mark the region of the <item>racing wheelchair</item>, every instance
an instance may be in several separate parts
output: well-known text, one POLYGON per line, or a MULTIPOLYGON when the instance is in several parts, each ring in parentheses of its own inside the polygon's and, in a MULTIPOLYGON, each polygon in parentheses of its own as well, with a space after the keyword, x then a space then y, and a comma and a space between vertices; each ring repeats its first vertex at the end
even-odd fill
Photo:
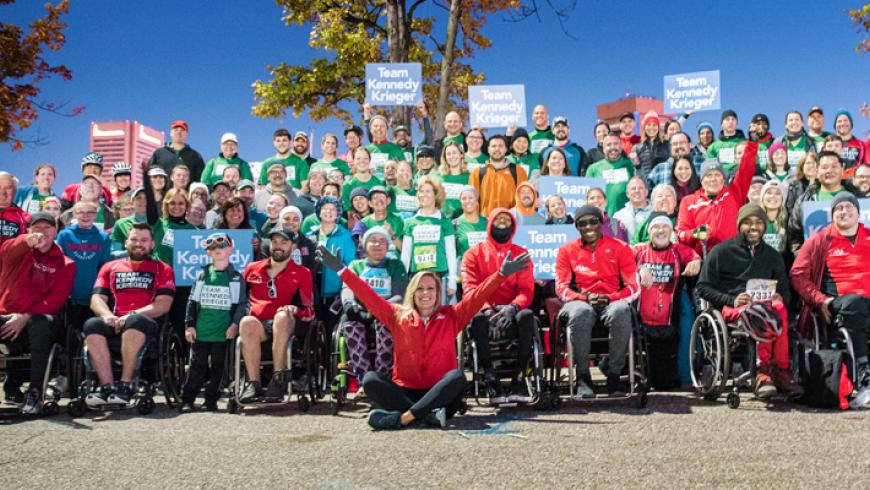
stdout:
MULTIPOLYGON (((43 398, 42 415, 47 416, 53 416, 59 414, 59 407, 58 403, 66 390, 66 377, 62 374, 66 372, 63 360, 65 349, 60 343, 53 339, 48 355, 45 373, 41 381, 40 387, 43 398)), ((0 379, 8 380, 12 376, 19 377, 29 374, 32 357, 29 351, 28 331, 25 329, 14 342, 0 342, 0 379)), ((51 316, 45 316, 49 326, 52 330, 52 336, 56 338, 56 318, 51 316)), ((16 406, 15 414, 19 413, 16 406)))

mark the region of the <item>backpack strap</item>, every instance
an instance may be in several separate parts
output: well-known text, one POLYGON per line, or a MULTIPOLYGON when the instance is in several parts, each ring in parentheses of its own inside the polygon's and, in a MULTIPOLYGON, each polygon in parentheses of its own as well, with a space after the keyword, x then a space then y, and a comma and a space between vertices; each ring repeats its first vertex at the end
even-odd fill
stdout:
MULTIPOLYGON (((517 187, 518 175, 517 165, 514 163, 508 163, 508 167, 513 179, 514 187, 517 187)), ((478 188, 482 188, 482 183, 485 175, 488 168, 488 164, 484 164, 479 171, 478 188)))

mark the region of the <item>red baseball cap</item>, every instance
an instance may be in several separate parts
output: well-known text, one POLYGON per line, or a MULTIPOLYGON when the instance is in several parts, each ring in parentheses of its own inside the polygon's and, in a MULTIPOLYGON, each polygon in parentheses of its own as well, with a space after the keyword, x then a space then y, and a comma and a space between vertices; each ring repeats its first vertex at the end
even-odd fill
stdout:
POLYGON ((176 120, 172 122, 171 127, 172 128, 181 126, 180 127, 184 128, 184 130, 189 131, 189 128, 187 122, 183 120, 176 120))

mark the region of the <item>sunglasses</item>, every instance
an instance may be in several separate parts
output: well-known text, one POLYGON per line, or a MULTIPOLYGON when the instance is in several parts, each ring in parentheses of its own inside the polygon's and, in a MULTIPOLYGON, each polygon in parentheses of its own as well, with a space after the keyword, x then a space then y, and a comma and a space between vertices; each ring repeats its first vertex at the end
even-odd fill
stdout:
POLYGON ((268 297, 272 299, 276 298, 277 296, 277 290, 274 281, 274 279, 270 279, 267 283, 268 291, 268 297))
POLYGON ((581 220, 577 220, 575 223, 576 227, 581 228, 595 226, 600 224, 600 220, 597 218, 589 218, 591 219, 581 220))
POLYGON ((224 248, 232 246, 232 241, 229 237, 225 236, 220 236, 212 238, 207 238, 204 243, 207 249, 213 249, 224 248))

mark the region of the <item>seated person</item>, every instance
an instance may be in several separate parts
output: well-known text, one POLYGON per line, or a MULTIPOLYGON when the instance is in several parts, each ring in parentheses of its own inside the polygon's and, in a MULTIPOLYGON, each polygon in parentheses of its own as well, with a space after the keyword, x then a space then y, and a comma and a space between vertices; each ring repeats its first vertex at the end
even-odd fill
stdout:
MULTIPOLYGON (((509 402, 529 402, 528 391, 524 377, 524 371, 529 362, 535 325, 534 316, 530 308, 534 295, 534 279, 532 270, 528 269, 503 281, 498 289, 487 297, 482 312, 476 314, 472 322, 471 331, 476 343, 479 362, 483 369, 490 404, 499 404, 509 402), (519 336, 519 346, 516 366, 512 374, 509 393, 505 392, 492 365, 489 341, 519 336)), ((526 249, 512 243, 517 226, 514 216, 507 208, 495 208, 490 215, 486 239, 471 248, 464 256, 461 269, 464 294, 470 294, 478 288, 485 279, 497 273, 503 259, 506 255, 518 256, 529 253, 526 249)))
POLYGON ((607 392, 612 396, 625 396, 626 389, 620 378, 625 363, 632 326, 631 301, 637 298, 636 267, 632 251, 625 242, 602 234, 603 212, 595 206, 585 205, 577 209, 574 223, 580 234, 580 238, 560 248, 557 255, 555 270, 557 297, 565 302, 559 314, 572 329, 571 347, 575 357, 577 381, 575 394, 582 398, 594 398, 587 359, 589 355, 592 329, 598 321, 602 320, 610 332, 608 361, 604 370, 607 377, 607 392))
POLYGON ((29 390, 23 400, 20 391, 21 382, 14 373, 8 373, 4 385, 7 401, 24 402, 19 411, 26 415, 38 415, 42 413, 43 399, 42 386, 52 345, 52 332, 53 316, 62 309, 72 289, 75 275, 75 263, 65 256, 54 240, 57 233, 57 220, 45 212, 31 214, 31 222, 27 233, 7 240, 0 245, 0 353, 16 355, 26 351, 28 346, 31 354, 29 390))
POLYGON ((151 257, 155 244, 150 226, 144 223, 133 223, 129 231, 125 244, 127 257, 106 263, 100 270, 95 283, 91 303, 91 308, 95 316, 84 323, 85 341, 92 364, 101 385, 99 389, 87 396, 86 403, 93 407, 109 404, 128 404, 133 394, 132 383, 140 350, 145 346, 148 337, 157 333, 158 324, 156 319, 166 314, 170 309, 175 291, 174 274, 170 266, 151 257), (121 340, 122 368, 119 384, 114 383, 108 340, 119 336, 121 340), (114 310, 109 307, 110 298, 114 300, 114 310))
POLYGON ((700 297, 710 302, 713 307, 720 309, 725 321, 736 322, 742 311, 756 303, 766 304, 780 320, 781 333, 770 342, 758 342, 756 347, 758 360, 755 390, 756 396, 761 399, 768 399, 777 391, 788 396, 801 396, 802 387, 795 382, 789 367, 788 342, 788 318, 786 308, 790 295, 788 277, 781 254, 765 243, 762 239, 768 225, 767 213, 757 204, 747 204, 740 208, 737 217, 738 235, 713 247, 703 265, 696 290, 700 297), (753 296, 754 292, 747 289, 750 280, 775 280, 775 292, 770 300, 753 296))
POLYGON ((262 399, 269 403, 279 402, 283 399, 287 380, 287 345, 294 331, 296 318, 305 322, 314 320, 312 288, 312 276, 310 271, 290 260, 294 246, 291 236, 280 227, 276 227, 269 233, 270 247, 270 257, 248 265, 243 275, 249 291, 250 313, 240 321, 240 334, 242 341, 242 353, 249 382, 240 396, 241 403, 249 403, 262 399), (272 341, 273 368, 274 372, 269 385, 265 392, 261 387, 260 376, 261 344, 271 337, 272 341), (292 304, 296 300, 300 305, 292 304))
POLYGON ((855 382, 858 393, 849 405, 853 408, 870 408, 870 363, 868 359, 868 333, 870 329, 870 272, 867 265, 870 260, 870 232, 860 221, 860 209, 858 199, 846 190, 836 195, 831 202, 833 223, 810 237, 801 247, 791 271, 792 284, 802 300, 820 312, 829 323, 833 317, 839 315, 853 342, 857 375, 855 382))

